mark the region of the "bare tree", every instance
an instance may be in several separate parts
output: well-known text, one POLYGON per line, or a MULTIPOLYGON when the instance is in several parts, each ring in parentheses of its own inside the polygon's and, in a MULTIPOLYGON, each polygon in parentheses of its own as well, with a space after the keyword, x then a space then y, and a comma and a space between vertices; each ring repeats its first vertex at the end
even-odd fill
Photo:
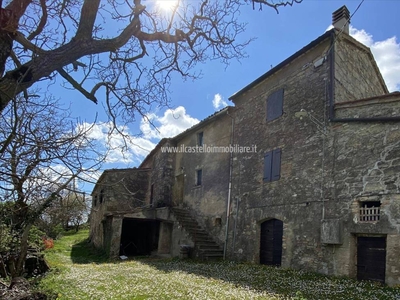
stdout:
POLYGON ((118 1, 78 0, 4 0, 6 6, 0 10, 0 90, 0 112, 4 109, 10 101, 23 91, 25 98, 31 97, 27 89, 40 81, 53 81, 58 73, 63 77, 66 86, 72 87, 94 103, 98 103, 97 92, 101 89, 104 93, 104 103, 110 119, 115 122, 116 118, 132 121, 136 112, 143 115, 151 104, 161 105, 168 103, 168 87, 173 73, 177 73, 186 78, 195 78, 200 75, 192 70, 196 64, 215 59, 227 64, 231 59, 240 59, 245 55, 244 48, 251 41, 240 38, 245 29, 245 24, 240 23, 238 16, 243 5, 251 4, 271 7, 278 11, 279 7, 300 3, 302 0, 279 1, 269 0, 209 0, 193 1, 177 0, 177 5, 167 12, 161 10, 157 5, 157 1, 125 0, 118 1))
POLYGON ((74 183, 65 189, 60 195, 60 198, 56 201, 47 209, 43 212, 38 223, 39 228, 55 238, 59 229, 66 230, 73 229, 77 232, 83 223, 88 220, 90 208, 91 199, 87 198, 84 192, 78 191, 74 183))
POLYGON ((67 112, 60 110, 59 105, 54 99, 32 99, 28 102, 22 101, 13 101, 1 115, 0 124, 0 147, 2 151, 0 155, 0 200, 10 205, 8 225, 11 235, 19 240, 18 248, 14 251, 17 255, 15 260, 10 260, 9 266, 12 276, 18 276, 22 274, 28 245, 28 235, 31 227, 43 212, 54 202, 61 198, 61 194, 73 181, 99 168, 103 157, 94 151, 92 141, 87 138, 88 128, 77 126, 76 121, 70 118, 67 112))

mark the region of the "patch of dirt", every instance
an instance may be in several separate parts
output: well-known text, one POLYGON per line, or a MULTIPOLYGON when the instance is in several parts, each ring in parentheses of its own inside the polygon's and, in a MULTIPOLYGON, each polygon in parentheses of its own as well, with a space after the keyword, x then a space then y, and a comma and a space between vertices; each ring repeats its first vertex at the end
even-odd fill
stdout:
POLYGON ((47 296, 44 294, 32 291, 29 283, 26 279, 21 277, 13 278, 9 286, 0 280, 0 299, 3 300, 47 300, 47 296))

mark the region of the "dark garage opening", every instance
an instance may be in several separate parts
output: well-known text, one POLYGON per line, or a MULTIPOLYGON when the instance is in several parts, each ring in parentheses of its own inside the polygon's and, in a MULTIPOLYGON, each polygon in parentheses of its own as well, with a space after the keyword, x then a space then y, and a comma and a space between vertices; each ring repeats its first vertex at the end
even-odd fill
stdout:
POLYGON ((150 255, 152 251, 157 250, 158 246, 159 228, 161 222, 153 220, 133 219, 126 218, 123 219, 122 228, 121 238, 120 255, 135 256, 150 255))

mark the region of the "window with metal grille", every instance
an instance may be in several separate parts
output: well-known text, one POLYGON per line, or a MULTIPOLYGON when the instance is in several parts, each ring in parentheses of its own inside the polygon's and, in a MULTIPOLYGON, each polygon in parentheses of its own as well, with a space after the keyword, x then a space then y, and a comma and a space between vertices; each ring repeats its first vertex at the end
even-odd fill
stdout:
POLYGON ((381 204, 380 201, 369 201, 365 202, 361 202, 359 214, 360 214, 360 222, 375 222, 380 220, 380 208, 381 204))

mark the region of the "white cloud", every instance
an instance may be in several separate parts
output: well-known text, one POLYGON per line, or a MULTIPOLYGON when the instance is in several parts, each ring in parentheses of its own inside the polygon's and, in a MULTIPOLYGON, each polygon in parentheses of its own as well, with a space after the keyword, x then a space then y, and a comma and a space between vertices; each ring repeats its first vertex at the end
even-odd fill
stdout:
POLYGON ((87 128, 91 127, 88 137, 96 141, 99 145, 99 150, 105 153, 108 151, 105 162, 108 163, 126 163, 137 162, 144 157, 155 147, 156 144, 147 139, 140 137, 133 136, 129 131, 129 128, 125 126, 121 126, 117 129, 121 132, 112 129, 112 124, 110 123, 105 123, 91 124, 85 123, 81 125, 87 128))
POLYGON ((142 118, 140 128, 144 136, 143 137, 148 140, 166 138, 175 136, 180 133, 198 123, 200 123, 198 119, 194 118, 187 114, 185 109, 182 105, 174 109, 169 109, 165 111, 163 116, 158 116, 153 113, 147 115, 147 118, 142 118))
POLYGON ((363 44, 370 48, 373 54, 384 79, 390 92, 395 91, 400 89, 400 43, 398 43, 395 36, 382 41, 374 41, 373 36, 364 30, 359 30, 351 26, 350 27, 350 35, 363 44))
POLYGON ((121 163, 125 164, 141 162, 150 152, 161 138, 172 137, 180 133, 199 122, 199 120, 188 115, 184 107, 180 106, 175 109, 168 109, 161 117, 154 113, 148 114, 146 118, 142 118, 140 126, 142 132, 142 136, 136 136, 132 134, 127 126, 119 126, 118 131, 113 128, 111 122, 94 124, 85 123, 80 125, 85 128, 91 128, 88 137, 96 142, 98 146, 97 150, 101 153, 107 153, 105 163, 121 163))
POLYGON ((224 107, 228 106, 228 104, 218 92, 216 95, 215 93, 213 100, 212 99, 213 107, 217 110, 218 110, 224 107))

